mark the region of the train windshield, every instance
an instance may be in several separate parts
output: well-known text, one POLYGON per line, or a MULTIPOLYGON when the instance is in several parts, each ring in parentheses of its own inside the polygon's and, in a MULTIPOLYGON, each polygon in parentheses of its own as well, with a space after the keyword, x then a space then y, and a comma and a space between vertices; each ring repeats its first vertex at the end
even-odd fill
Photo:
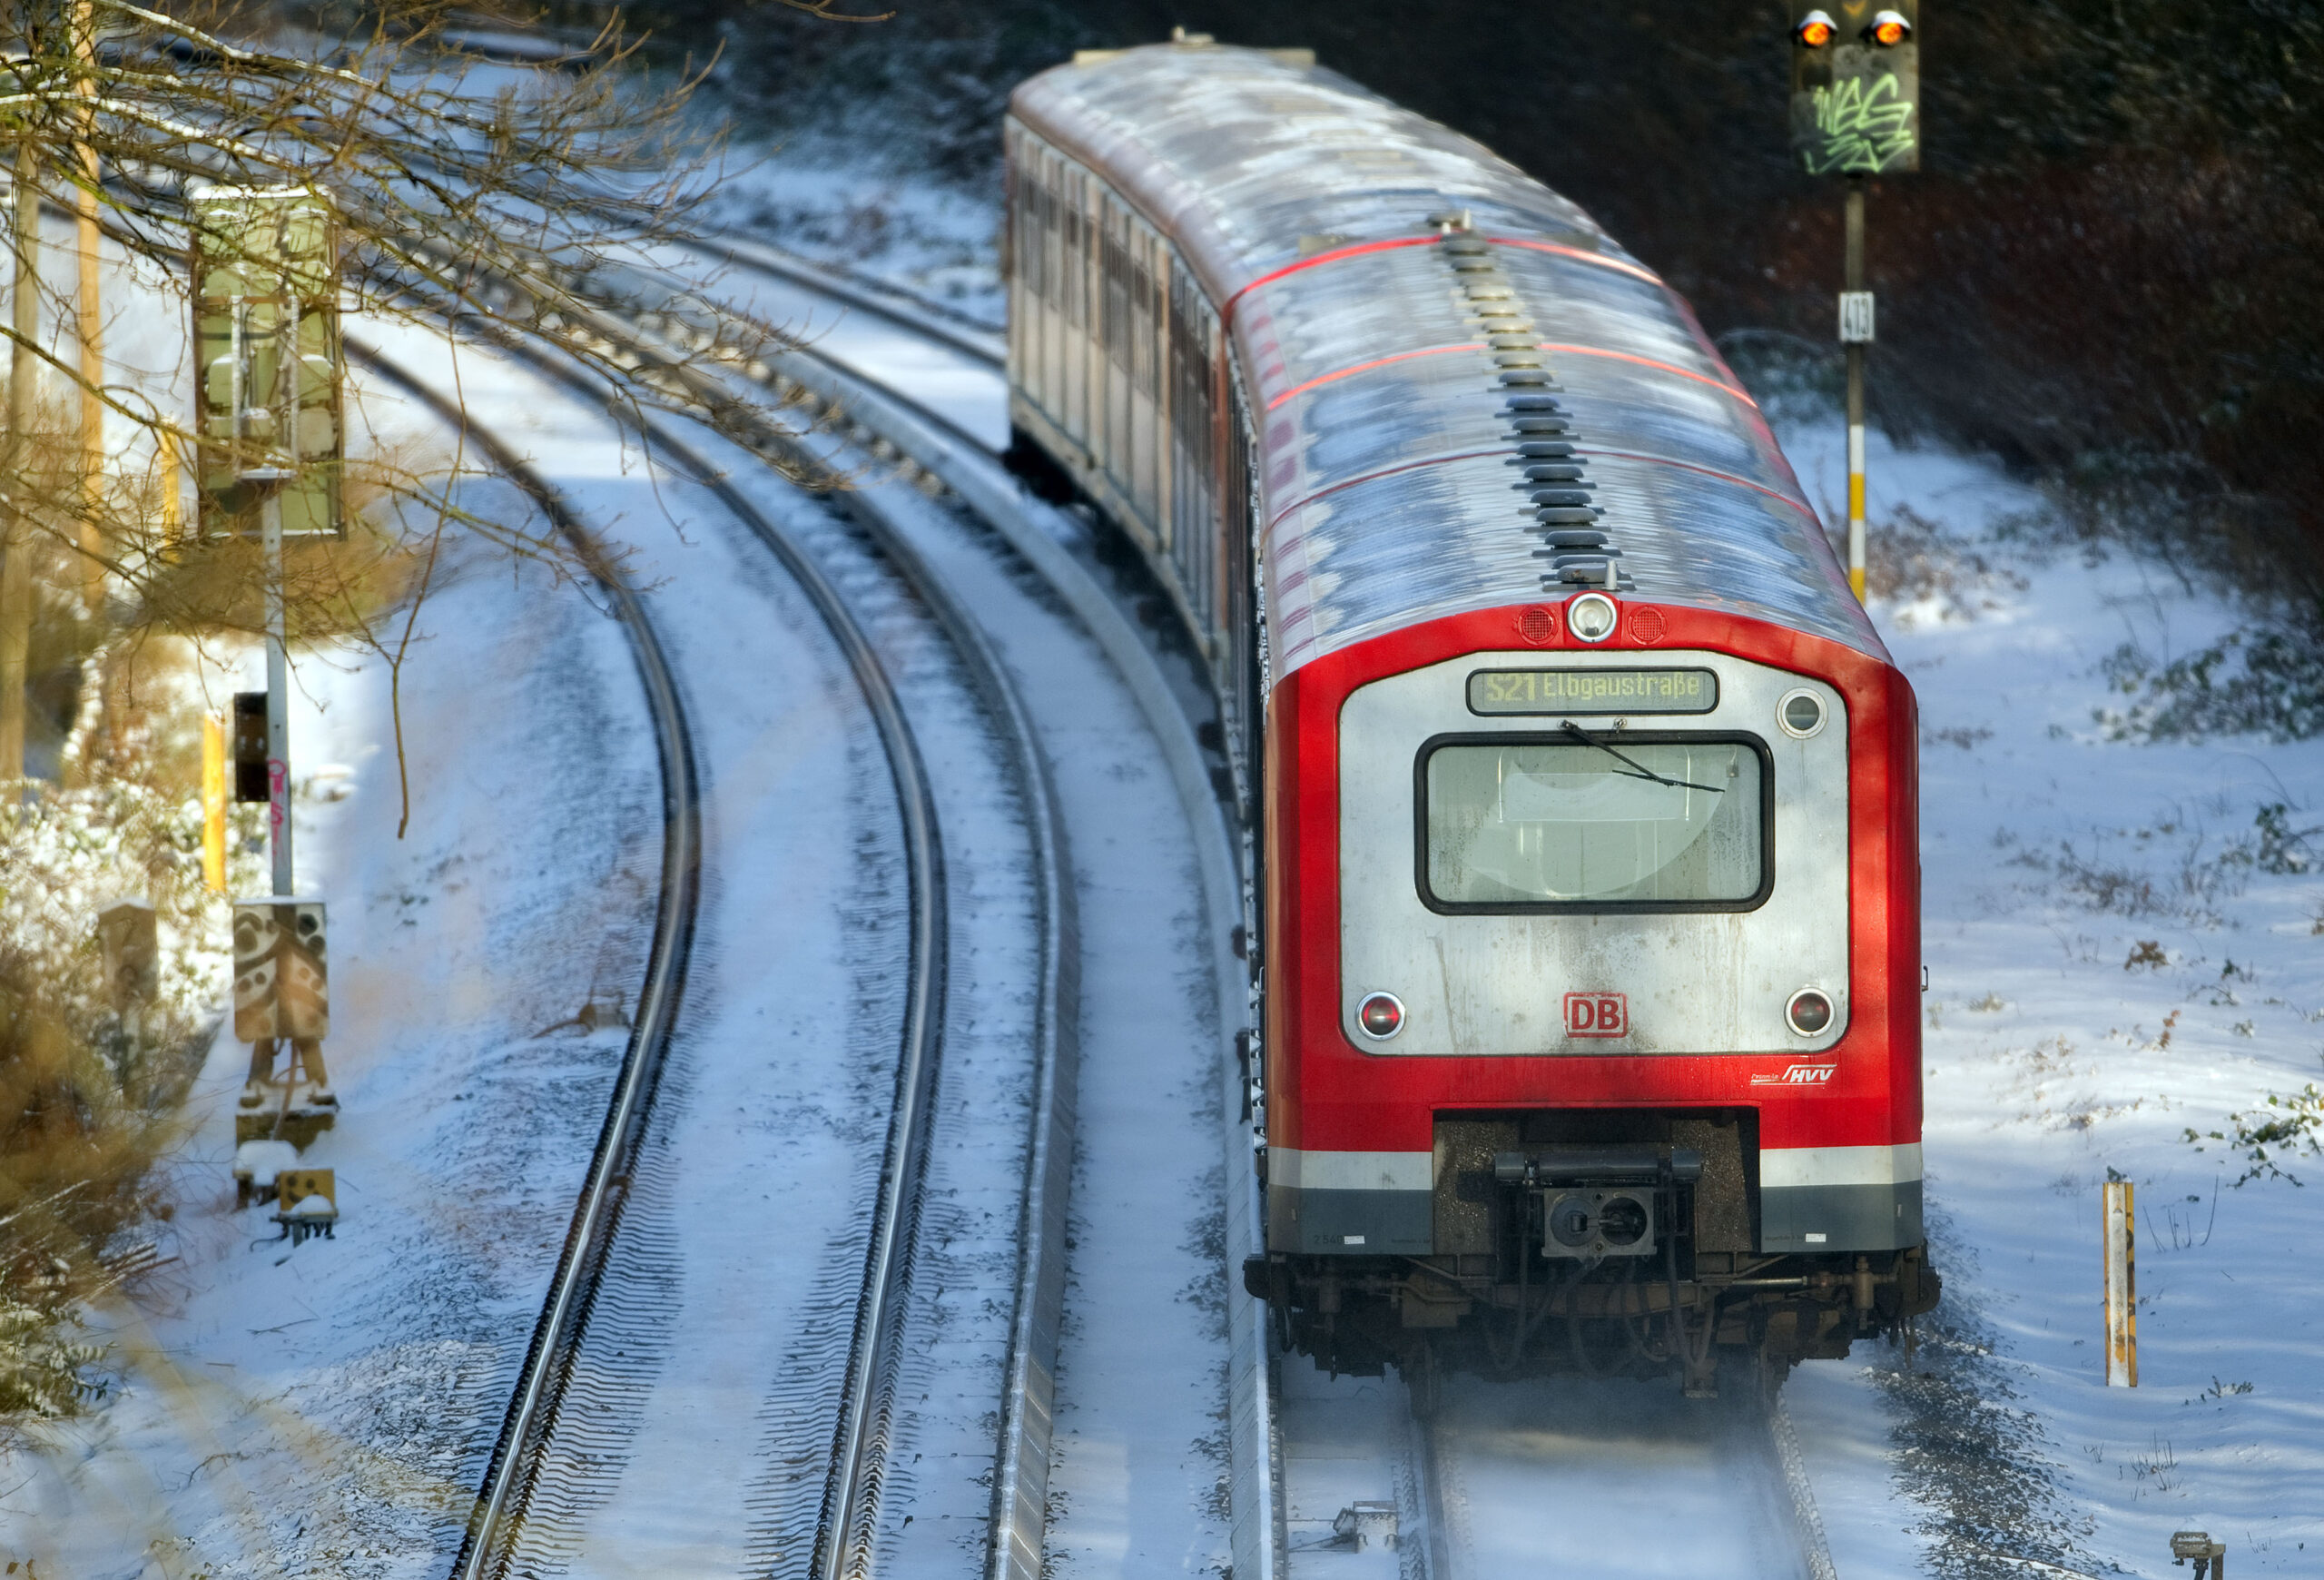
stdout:
POLYGON ((1744 909, 1763 899, 1768 878, 1768 765, 1756 743, 1735 737, 1618 739, 1618 750, 1578 735, 1574 740, 1448 742, 1428 753, 1424 765, 1424 884, 1428 899, 1441 907, 1499 909, 1545 904, 1689 909, 1744 909))

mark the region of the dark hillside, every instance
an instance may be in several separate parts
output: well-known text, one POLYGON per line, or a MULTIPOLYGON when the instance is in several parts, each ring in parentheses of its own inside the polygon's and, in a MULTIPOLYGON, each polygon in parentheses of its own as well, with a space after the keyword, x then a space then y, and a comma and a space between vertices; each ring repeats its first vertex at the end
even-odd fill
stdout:
MULTIPOLYGON (((1929 0, 1923 24, 1926 170, 1875 188, 1869 248, 1882 318, 1872 382, 1883 421, 1991 449, 2170 538, 2182 562, 2270 568, 2250 583, 2292 590, 2304 616, 2324 603, 2324 6, 2292 0, 1929 0)), ((774 123, 828 119, 876 98, 881 139, 969 182, 990 179, 993 121, 1012 81, 1078 47, 1157 40, 1177 24, 1234 42, 1312 44, 1326 64, 1471 133, 1577 199, 1690 297, 1714 334, 1771 329, 1828 346, 1838 263, 1838 187, 1796 173, 1784 143, 1787 12, 1778 5, 1689 0, 1620 8, 1586 0, 1470 0, 1432 8, 1383 0, 900 0, 893 21, 854 26, 708 0, 670 0, 659 19, 671 37, 727 41, 727 91, 774 123)))

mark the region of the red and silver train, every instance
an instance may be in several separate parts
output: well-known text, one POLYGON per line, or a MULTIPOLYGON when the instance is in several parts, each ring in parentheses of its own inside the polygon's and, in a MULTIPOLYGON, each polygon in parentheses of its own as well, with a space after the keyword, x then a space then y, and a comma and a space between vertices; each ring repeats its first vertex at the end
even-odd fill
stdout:
POLYGON ((1237 805, 1256 834, 1266 1251, 1243 1269, 1292 1346, 1344 1372, 1396 1367, 1427 1396, 1440 1369, 1677 1374, 1701 1394, 1727 1362, 1833 1357, 1935 1304, 1922 1224, 1915 699, 1857 601, 1759 411, 1678 296, 1572 204, 1475 143, 1315 66, 1310 54, 1191 42, 1082 55, 1019 86, 1007 119, 1009 398, 1019 460, 1066 478, 1143 553, 1212 667, 1237 805))

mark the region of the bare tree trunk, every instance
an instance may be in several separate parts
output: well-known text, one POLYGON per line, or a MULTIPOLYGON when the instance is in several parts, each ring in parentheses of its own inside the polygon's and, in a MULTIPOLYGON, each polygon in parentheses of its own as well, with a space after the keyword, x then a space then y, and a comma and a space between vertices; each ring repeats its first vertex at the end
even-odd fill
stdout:
POLYGON ((82 138, 75 144, 78 269, 77 337, 83 389, 80 398, 80 480, 84 509, 79 528, 83 601, 92 618, 103 615, 105 590, 101 505, 105 479, 104 406, 97 391, 103 380, 100 280, 102 252, 97 187, 100 175, 99 157, 89 134, 93 129, 95 84, 93 0, 74 0, 72 12, 76 95, 83 99, 82 138))
POLYGON ((24 776, 27 671, 32 622, 34 525, 25 509, 32 494, 25 474, 30 459, 30 433, 35 412, 37 364, 30 347, 38 341, 40 317, 38 281, 40 206, 38 143, 27 136, 18 145, 15 183, 13 312, 15 341, 11 353, 5 436, 0 436, 0 486, 8 495, 0 520, 6 535, 0 546, 0 781, 24 776))

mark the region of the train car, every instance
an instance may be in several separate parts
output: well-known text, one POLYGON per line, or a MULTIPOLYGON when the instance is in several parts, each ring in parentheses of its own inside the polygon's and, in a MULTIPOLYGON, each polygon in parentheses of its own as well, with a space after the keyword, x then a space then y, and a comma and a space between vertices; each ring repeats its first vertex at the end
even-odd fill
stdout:
POLYGON ((1922 1227, 1915 706, 1759 411, 1680 298, 1577 207, 1474 143, 1318 68, 1306 52, 1226 48, 1185 36, 1167 45, 1082 54, 1018 88, 1007 121, 1009 401, 1017 459, 1066 480, 1136 546, 1177 605, 1219 693, 1223 784, 1251 833, 1266 1249, 1243 1273, 1276 1312, 1281 1342, 1340 1372, 1402 1371, 1423 1408, 1444 1369, 1675 1375, 1703 1395, 1733 1361, 1756 1380, 1908 1324, 1937 1298, 1922 1227))

